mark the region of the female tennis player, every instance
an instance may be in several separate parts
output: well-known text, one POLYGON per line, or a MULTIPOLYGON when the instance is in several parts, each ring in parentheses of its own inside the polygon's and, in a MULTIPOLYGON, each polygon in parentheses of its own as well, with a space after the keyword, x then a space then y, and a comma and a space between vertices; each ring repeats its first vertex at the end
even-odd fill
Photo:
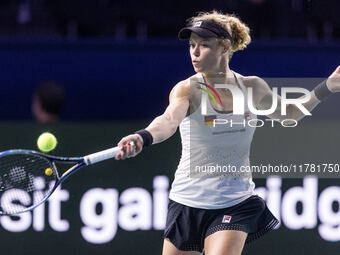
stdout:
MULTIPOLYGON (((125 137, 117 144, 123 150, 116 155, 116 159, 123 159, 136 156, 144 147, 162 142, 172 136, 179 126, 182 140, 182 154, 169 195, 170 201, 164 238, 163 255, 199 254, 204 249, 206 255, 240 255, 245 244, 258 238, 274 228, 278 221, 271 213, 262 199, 255 194, 251 173, 242 173, 239 167, 249 165, 249 156, 250 146, 255 128, 251 126, 229 125, 213 125, 215 119, 225 119, 229 122, 239 123, 248 118, 257 118, 249 110, 245 103, 245 114, 241 115, 232 114, 233 106, 232 92, 224 88, 212 88, 213 84, 229 84, 238 88, 247 96, 247 88, 253 88, 253 103, 259 109, 269 109, 272 104, 272 91, 263 79, 253 76, 243 76, 229 69, 229 63, 233 53, 246 47, 250 42, 249 28, 235 16, 212 11, 200 14, 190 19, 187 26, 179 31, 179 38, 190 42, 190 54, 196 74, 178 83, 171 91, 169 105, 163 114, 154 119, 148 127, 125 137), (238 171, 218 171, 218 166, 233 165, 238 171)), ((309 99, 302 105, 310 111, 325 98, 334 92, 339 91, 340 65, 330 77, 327 81, 319 85, 313 90, 309 99)), ((278 109, 267 117, 277 120, 286 119, 300 120, 304 115, 296 105, 287 105, 287 116, 281 116, 281 109, 278 109)), ((282 101, 278 96, 278 107, 282 101)))

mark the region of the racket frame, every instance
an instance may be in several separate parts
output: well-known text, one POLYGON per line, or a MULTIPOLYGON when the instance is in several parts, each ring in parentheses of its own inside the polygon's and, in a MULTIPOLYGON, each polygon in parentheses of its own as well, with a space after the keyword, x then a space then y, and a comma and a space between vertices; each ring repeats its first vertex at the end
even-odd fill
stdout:
POLYGON ((86 165, 84 157, 61 157, 50 155, 43 153, 31 150, 17 149, 12 150, 8 150, 0 153, 0 158, 5 156, 12 155, 32 155, 47 159, 51 165, 56 176, 56 181, 53 187, 44 197, 39 203, 31 205, 22 211, 15 213, 5 213, 0 211, 0 216, 10 215, 14 215, 30 211, 37 207, 43 203, 48 200, 48 199, 61 183, 67 179, 71 175, 82 167, 86 165), (67 170, 60 176, 57 168, 55 164, 56 162, 63 163, 77 163, 71 167, 67 170))
POLYGON ((29 207, 17 213, 4 213, 0 211, 0 216, 5 215, 14 215, 32 210, 48 200, 48 199, 61 183, 74 173, 80 169, 81 167, 89 165, 109 159, 115 157, 116 153, 120 151, 120 147, 114 147, 109 149, 108 149, 91 154, 81 157, 63 157, 55 156, 35 151, 31 150, 20 149, 16 149, 0 152, 0 158, 9 155, 17 155, 15 154, 24 155, 22 154, 30 155, 34 155, 43 158, 47 159, 51 164, 56 175, 56 181, 53 187, 45 196, 40 202, 29 207), (60 176, 57 168, 54 162, 67 163, 77 163, 71 167, 67 170, 60 176))

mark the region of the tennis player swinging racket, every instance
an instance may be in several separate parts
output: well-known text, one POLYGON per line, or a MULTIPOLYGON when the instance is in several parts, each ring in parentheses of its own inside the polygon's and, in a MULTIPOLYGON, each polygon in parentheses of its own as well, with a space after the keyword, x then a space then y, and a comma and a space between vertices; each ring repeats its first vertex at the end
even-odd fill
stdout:
MULTIPOLYGON (((212 11, 200 14, 190 19, 187 26, 179 32, 179 39, 189 39, 190 54, 196 74, 178 83, 171 91, 169 105, 163 114, 154 119, 148 127, 121 139, 118 145, 122 150, 116 154, 115 159, 124 159, 136 156, 144 147, 162 142, 172 136, 179 126, 182 140, 182 154, 169 195, 170 199, 166 227, 164 235, 163 255, 199 254, 204 249, 206 255, 240 255, 245 244, 257 239, 275 227, 278 222, 261 198, 254 194, 255 186, 250 173, 244 173, 212 175, 201 173, 194 175, 192 171, 193 166, 225 165, 227 163, 237 167, 249 165, 249 156, 250 146, 255 128, 249 126, 239 129, 234 129, 227 125, 216 129, 209 124, 211 119, 230 119, 236 122, 248 116, 232 116, 233 104, 232 94, 228 90, 215 88, 220 96, 222 105, 218 105, 203 91, 209 89, 206 85, 221 84, 230 84, 242 90, 247 99, 247 88, 252 88, 254 105, 261 109, 269 109, 272 104, 272 91, 263 79, 253 76, 243 76, 231 70, 229 64, 232 54, 238 50, 244 49, 250 42, 249 28, 235 16, 212 11), (136 145, 129 145, 132 140, 136 145), (203 108, 207 115, 202 114, 203 108)), ((340 65, 326 81, 317 86, 311 93, 311 98, 302 105, 310 111, 334 92, 340 92, 340 65)), ((287 115, 281 116, 280 108, 268 117, 274 119, 293 119, 297 121, 305 116, 295 105, 287 105, 287 115)), ((282 99, 278 96, 278 106, 282 99)), ((250 112, 246 105, 245 111, 250 112)), ((257 118, 251 113, 251 118, 257 118)))

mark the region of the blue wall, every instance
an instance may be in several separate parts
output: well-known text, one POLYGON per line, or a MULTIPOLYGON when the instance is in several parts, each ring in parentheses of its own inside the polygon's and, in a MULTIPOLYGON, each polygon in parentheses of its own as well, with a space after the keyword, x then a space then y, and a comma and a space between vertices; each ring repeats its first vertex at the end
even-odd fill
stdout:
MULTIPOLYGON (((83 40, 79 41, 55 40, 4 40, 0 40, 0 92, 2 96, 0 103, 0 115, 3 120, 30 119, 31 96, 35 88, 40 82, 51 79, 60 81, 66 88, 67 94, 67 103, 63 116, 67 120, 98 119, 122 119, 126 120, 138 118, 150 119, 157 114, 162 113, 168 102, 168 95, 172 87, 180 80, 193 74, 188 52, 187 42, 179 42, 175 39, 163 40, 149 40, 145 42, 131 41, 114 42, 109 40, 83 40)), ((327 77, 339 63, 340 55, 340 43, 309 44, 305 42, 288 42, 255 42, 247 49, 234 55, 231 64, 232 69, 246 75, 257 75, 263 77, 327 77)))

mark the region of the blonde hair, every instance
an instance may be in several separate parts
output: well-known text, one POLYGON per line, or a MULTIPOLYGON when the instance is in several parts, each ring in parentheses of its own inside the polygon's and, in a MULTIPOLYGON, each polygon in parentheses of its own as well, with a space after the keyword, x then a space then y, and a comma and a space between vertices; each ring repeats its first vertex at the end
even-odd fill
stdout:
POLYGON ((230 42, 231 46, 229 51, 230 57, 235 52, 239 50, 243 50, 251 42, 250 31, 249 27, 239 19, 236 15, 232 14, 224 14, 215 10, 209 12, 202 12, 198 13, 198 15, 191 18, 187 20, 188 26, 192 26, 195 22, 204 20, 208 20, 212 21, 216 23, 228 31, 232 38, 230 42))

